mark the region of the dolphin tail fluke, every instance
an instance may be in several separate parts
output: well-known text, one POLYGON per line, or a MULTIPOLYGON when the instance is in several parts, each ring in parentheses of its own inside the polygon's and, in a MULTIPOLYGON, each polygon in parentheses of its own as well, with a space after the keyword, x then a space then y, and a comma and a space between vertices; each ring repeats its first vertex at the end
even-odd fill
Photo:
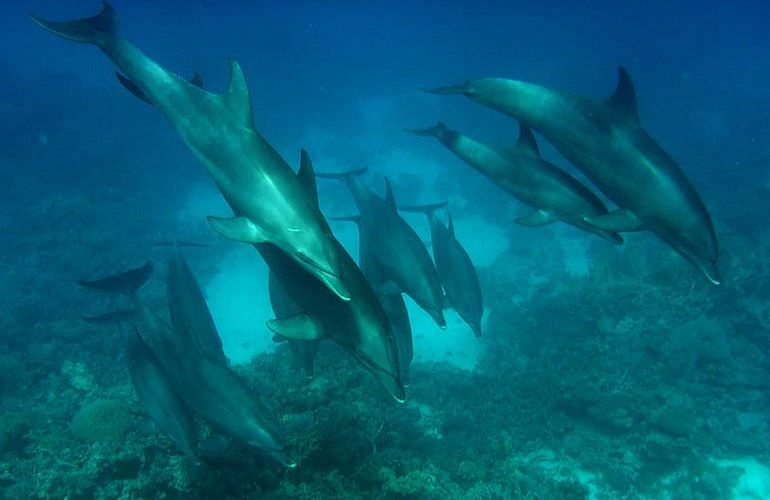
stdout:
POLYGON ((407 132, 417 135, 421 136, 442 137, 448 129, 446 125, 442 122, 438 121, 434 126, 422 129, 403 129, 407 132))
POLYGON ((326 173, 316 172, 314 176, 321 178, 339 180, 343 181, 350 177, 360 176, 367 172, 368 168, 366 166, 361 168, 352 170, 344 172, 334 173, 326 173))
POLYGON ((107 45, 109 41, 113 39, 117 33, 118 24, 115 10, 109 2, 103 2, 101 11, 95 16, 71 21, 61 22, 49 21, 34 15, 29 16, 36 23, 45 29, 65 39, 83 43, 91 43, 103 47, 107 45))
POLYGON ((471 82, 469 81, 463 82, 465 83, 455 85, 439 87, 431 88, 423 88, 422 90, 427 93, 438 94, 466 94, 470 92, 471 88, 471 82))
POLYGON ((398 207, 400 211, 419 213, 423 213, 429 215, 435 211, 446 207, 448 202, 440 202, 438 203, 428 204, 408 206, 402 206, 398 207))
POLYGON ((143 266, 133 269, 111 276, 91 281, 83 280, 78 280, 79 284, 84 287, 111 293, 133 294, 147 281, 152 274, 153 270, 153 266, 152 261, 147 261, 143 266))

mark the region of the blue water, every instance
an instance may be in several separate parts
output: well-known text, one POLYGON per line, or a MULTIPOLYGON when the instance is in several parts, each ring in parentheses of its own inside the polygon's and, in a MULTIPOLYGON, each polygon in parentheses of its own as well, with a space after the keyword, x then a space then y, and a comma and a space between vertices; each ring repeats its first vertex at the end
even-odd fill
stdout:
MULTIPOLYGON (((227 58, 239 60, 249 83, 256 128, 295 167, 304 146, 320 172, 369 166, 366 183, 382 194, 384 176, 391 177, 400 204, 449 200, 459 237, 479 270, 486 305, 485 336, 476 340, 456 314, 448 311, 449 329, 441 330, 410 301, 416 358, 406 404, 399 406, 355 363, 334 351, 322 355, 314 381, 300 376, 285 347, 274 345, 263 325, 270 317, 265 266, 251 248, 222 240, 207 227, 205 215, 227 215, 229 210, 203 168, 159 112, 132 96, 115 81, 113 64, 94 47, 72 44, 45 33, 25 17, 30 12, 58 21, 93 14, 97 1, 22 1, 0 7, 0 250, 0 475, 0 498, 131 498, 160 496, 181 498, 770 498, 770 351, 768 211, 770 207, 770 84, 768 6, 759 1, 719 2, 455 2, 114 2, 122 33, 160 64, 182 75, 202 73, 206 88, 218 92, 227 85, 227 58), (620 250, 561 223, 541 228, 520 228, 512 220, 530 211, 432 141, 403 132, 439 121, 497 145, 516 141, 516 122, 460 97, 426 95, 420 89, 487 77, 507 77, 597 98, 612 94, 619 64, 627 68, 635 82, 642 125, 675 158, 706 203, 718 234, 724 283, 716 288, 649 233, 630 234, 620 250), (205 292, 230 359, 253 388, 269 400, 277 417, 311 411, 314 424, 291 443, 305 455, 299 469, 289 472, 252 456, 208 465, 193 465, 155 431, 133 395, 122 356, 124 341, 116 327, 84 324, 80 317, 116 308, 115 300, 83 292, 73 282, 168 258, 170 249, 148 244, 177 238, 209 244, 185 253, 205 292), (99 439, 77 430, 78 417, 96 401, 110 401, 112 413, 90 417, 108 427, 99 439)), ((342 216, 356 209, 342 184, 320 181, 323 213, 342 216)), ((164 308, 164 276, 159 272, 144 289, 153 308, 164 308)), ((541 137, 543 157, 585 179, 541 137)), ((357 256, 356 231, 334 223, 335 235, 357 256)), ((420 216, 405 216, 428 243, 428 227, 420 216)))

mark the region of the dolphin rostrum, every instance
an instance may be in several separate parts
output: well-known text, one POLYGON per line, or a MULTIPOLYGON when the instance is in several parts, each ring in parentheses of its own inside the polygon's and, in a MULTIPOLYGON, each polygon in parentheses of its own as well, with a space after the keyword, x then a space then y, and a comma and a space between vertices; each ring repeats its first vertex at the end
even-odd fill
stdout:
POLYGON ((209 218, 211 225, 226 238, 252 243, 269 243, 275 245, 328 287, 342 300, 350 300, 349 290, 341 278, 339 250, 319 211, 315 210, 290 167, 272 146, 255 130, 247 84, 240 66, 234 60, 230 60, 230 81, 228 89, 222 94, 215 94, 198 87, 199 81, 189 82, 166 70, 117 33, 117 19, 114 9, 108 2, 104 2, 101 12, 95 16, 68 22, 54 22, 31 16, 36 23, 51 32, 68 40, 93 44, 100 48, 121 71, 121 76, 132 83, 136 94, 154 105, 169 119, 180 136, 202 162, 235 214, 233 218, 209 218))
POLYGON ((447 302, 470 327, 476 336, 480 337, 482 333, 481 325, 483 313, 483 301, 480 283, 476 270, 468 254, 456 238, 452 216, 448 213, 448 226, 444 225, 435 214, 435 210, 446 207, 446 202, 440 203, 399 208, 404 211, 424 213, 428 219, 431 231, 431 241, 434 259, 442 284, 446 293, 447 302))
POLYGON ((601 100, 576 96, 520 81, 497 78, 482 79, 459 85, 428 90, 440 94, 460 94, 512 117, 546 137, 559 152, 585 173, 606 196, 620 207, 608 215, 586 217, 586 222, 602 229, 615 232, 650 230, 696 267, 714 284, 720 283, 717 240, 710 216, 697 191, 670 155, 662 149, 643 128, 639 118, 634 87, 626 70, 621 66, 616 91, 609 99, 601 100))
POLYGON ((533 132, 524 125, 520 125, 519 137, 515 147, 502 149, 493 147, 449 129, 444 123, 439 122, 434 126, 426 129, 409 131, 416 134, 435 137, 452 152, 517 199, 534 208, 534 212, 516 219, 517 223, 528 226, 539 226, 560 220, 584 230, 592 232, 618 245, 623 241, 619 234, 600 229, 586 222, 584 218, 607 215, 607 208, 597 196, 571 175, 541 157, 533 132))
POLYGON ((383 199, 365 186, 359 177, 367 169, 360 169, 352 171, 339 173, 316 173, 318 177, 339 180, 345 182, 356 204, 361 218, 359 222, 362 238, 371 248, 387 282, 384 286, 400 290, 409 295, 424 310, 429 314, 440 327, 445 328, 446 324, 443 314, 443 294, 438 274, 428 252, 419 236, 399 214, 396 207, 390 182, 385 178, 387 196, 383 199))

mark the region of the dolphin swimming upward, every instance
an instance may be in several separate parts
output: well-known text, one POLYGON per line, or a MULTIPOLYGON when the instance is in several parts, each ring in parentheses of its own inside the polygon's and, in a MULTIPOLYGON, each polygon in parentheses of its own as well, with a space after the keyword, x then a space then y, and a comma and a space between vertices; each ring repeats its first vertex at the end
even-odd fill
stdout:
POLYGON ((36 23, 55 34, 69 40, 97 45, 118 66, 124 79, 131 83, 136 93, 163 112, 189 147, 201 160, 235 214, 231 219, 210 218, 211 225, 227 238, 250 243, 272 243, 322 282, 342 300, 350 300, 350 294, 341 277, 339 248, 318 210, 314 208, 292 170, 275 150, 254 128, 250 99, 244 75, 237 62, 230 60, 231 77, 228 89, 222 94, 214 94, 199 87, 197 79, 191 83, 168 71, 149 58, 128 41, 117 34, 117 19, 113 7, 104 1, 101 12, 93 17, 67 22, 52 22, 31 15, 36 23))
POLYGON ((408 131, 418 135, 433 136, 456 155, 517 199, 534 208, 534 212, 516 219, 516 223, 527 226, 541 226, 559 220, 596 234, 616 244, 624 242, 619 234, 594 227, 585 221, 585 217, 602 216, 608 213, 606 207, 597 196, 572 176, 541 157, 534 135, 530 129, 521 125, 517 145, 512 148, 495 148, 450 129, 441 121, 434 126, 426 129, 408 131))
POLYGON ((585 173, 607 197, 619 206, 618 210, 606 215, 585 217, 586 222, 604 230, 615 232, 650 230, 696 267, 714 284, 719 284, 717 240, 709 213, 694 187, 669 154, 664 151, 642 127, 639 119, 634 88, 627 72, 621 66, 617 88, 609 99, 603 100, 575 96, 521 81, 496 78, 483 79, 459 85, 432 89, 427 92, 442 94, 460 94, 512 117, 546 137, 559 152, 585 173))

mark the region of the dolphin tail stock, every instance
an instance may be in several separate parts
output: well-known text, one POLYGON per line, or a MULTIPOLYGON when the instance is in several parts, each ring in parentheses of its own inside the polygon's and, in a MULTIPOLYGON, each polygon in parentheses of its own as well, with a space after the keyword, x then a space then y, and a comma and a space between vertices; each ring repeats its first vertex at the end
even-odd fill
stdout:
POLYGON ((60 22, 50 21, 34 15, 29 16, 34 22, 52 33, 65 39, 77 42, 94 44, 104 49, 116 37, 118 29, 117 17, 114 9, 110 3, 105 1, 100 12, 94 16, 70 21, 60 22))
POLYGON ((443 121, 438 121, 434 126, 421 129, 404 129, 405 132, 411 133, 419 136, 423 136, 442 137, 448 130, 448 128, 443 121))
POLYGON ((149 279, 153 271, 153 262, 148 260, 143 266, 119 273, 118 274, 94 280, 76 280, 83 287, 110 293, 133 295, 149 279))
POLYGON ((470 80, 468 80, 463 83, 454 85, 438 87, 430 88, 423 88, 422 91, 427 93, 448 95, 449 94, 466 94, 470 93, 472 85, 470 80))
POLYGON ((446 208, 448 202, 444 201, 445 202, 441 202, 429 204, 406 206, 399 206, 398 209, 405 212, 418 213, 423 213, 429 215, 439 209, 446 208))
POLYGON ((363 167, 361 168, 355 169, 348 171, 336 173, 323 172, 315 172, 315 176, 319 178, 331 179, 336 180, 341 180, 343 181, 350 177, 353 177, 362 175, 368 171, 368 167, 363 167))

